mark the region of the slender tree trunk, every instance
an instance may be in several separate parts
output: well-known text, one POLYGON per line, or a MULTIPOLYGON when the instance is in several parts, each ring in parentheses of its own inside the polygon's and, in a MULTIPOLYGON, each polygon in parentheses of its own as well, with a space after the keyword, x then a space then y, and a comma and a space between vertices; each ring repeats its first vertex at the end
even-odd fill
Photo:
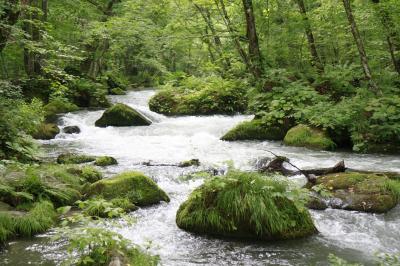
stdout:
MULTIPOLYGON (((95 79, 98 75, 102 73, 105 64, 104 61, 104 57, 108 50, 110 46, 110 42, 108 38, 103 38, 98 40, 92 45, 88 45, 86 50, 88 51, 89 55, 87 59, 82 62, 81 66, 81 70, 87 74, 90 78, 95 79)), ((115 5, 122 0, 111 0, 107 3, 105 7, 100 4, 94 0, 85 0, 94 5, 98 10, 102 12, 104 16, 102 20, 103 22, 107 22, 114 14, 113 10, 115 5)))
POLYGON ((2 24, 0 27, 0 53, 2 52, 5 47, 10 36, 12 27, 18 20, 20 14, 19 1, 20 0, 9 0, 4 3, 5 7, 0 18, 0 20, 2 24))
POLYGON ((375 5, 376 12, 385 30, 386 34, 386 39, 391 57, 392 62, 397 73, 400 74, 400 37, 396 30, 396 26, 394 23, 385 7, 382 7, 379 0, 371 0, 375 5))
POLYGON ((314 35, 311 27, 304 2, 304 0, 296 0, 296 2, 299 8, 299 10, 302 16, 304 23, 305 30, 311 55, 312 59, 311 63, 320 73, 324 71, 324 68, 320 58, 316 47, 314 35))
POLYGON ((235 47, 241 58, 243 62, 248 70, 251 70, 251 65, 247 54, 243 48, 242 47, 239 38, 236 33, 233 27, 230 19, 225 7, 224 0, 214 0, 220 12, 223 19, 224 23, 227 28, 234 43, 235 47))
POLYGON ((249 44, 249 56, 251 64, 252 71, 254 76, 258 79, 262 74, 262 58, 259 46, 258 37, 257 33, 253 7, 252 0, 242 0, 244 10, 246 19, 246 27, 247 37, 249 44))
MULTIPOLYGON (((201 7, 201 6, 195 3, 193 4, 201 15, 211 33, 215 47, 215 50, 220 58, 225 60, 225 68, 229 68, 230 67, 230 63, 229 59, 224 56, 222 42, 215 28, 214 24, 212 20, 211 14, 208 8, 201 7)), ((215 61, 215 58, 212 52, 209 47, 210 52, 210 56, 211 54, 215 61)), ((209 42, 208 44, 210 48, 211 46, 211 42, 209 42)))
POLYGON ((365 49, 364 44, 360 35, 353 13, 350 2, 350 0, 342 0, 351 30, 354 40, 358 49, 362 67, 364 73, 365 79, 369 81, 371 89, 375 92, 379 91, 378 90, 378 89, 372 78, 372 76, 369 64, 367 55, 365 49))
MULTIPOLYGON (((40 35, 40 30, 37 23, 40 18, 37 9, 42 8, 40 0, 28 0, 24 1, 25 7, 25 12, 24 19, 30 20, 24 22, 23 28, 28 37, 27 37, 30 42, 33 45, 37 44, 40 40, 41 36, 40 35), (33 8, 33 11, 27 10, 29 8, 33 8)), ((24 60, 25 70, 28 76, 33 76, 41 74, 41 70, 42 70, 40 62, 40 55, 29 47, 24 47, 24 60)))

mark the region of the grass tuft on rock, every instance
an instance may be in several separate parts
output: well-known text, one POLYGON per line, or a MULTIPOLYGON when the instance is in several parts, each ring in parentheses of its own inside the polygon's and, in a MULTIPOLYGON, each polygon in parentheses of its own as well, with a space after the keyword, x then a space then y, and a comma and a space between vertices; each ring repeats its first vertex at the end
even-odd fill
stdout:
POLYGON ((324 131, 317 129, 304 125, 297 125, 288 131, 284 139, 284 143, 290 146, 305 147, 313 149, 330 150, 335 149, 336 145, 327 135, 324 131))
POLYGON ((263 124, 261 120, 255 119, 251 121, 246 121, 241 123, 226 133, 221 139, 226 141, 249 140, 281 140, 284 138, 286 131, 281 127, 276 127, 270 126, 268 127, 263 124))
POLYGON ((317 232, 309 213, 300 200, 292 197, 297 193, 288 192, 288 184, 270 177, 263 176, 257 173, 251 173, 232 171, 226 176, 220 176, 209 179, 192 193, 187 201, 181 205, 177 213, 176 220, 178 227, 191 232, 202 234, 207 234, 228 237, 268 240, 290 239, 308 236, 317 232))

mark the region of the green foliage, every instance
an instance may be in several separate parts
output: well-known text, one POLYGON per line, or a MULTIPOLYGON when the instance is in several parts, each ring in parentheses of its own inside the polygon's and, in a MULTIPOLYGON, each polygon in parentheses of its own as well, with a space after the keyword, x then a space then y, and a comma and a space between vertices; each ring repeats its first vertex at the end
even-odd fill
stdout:
POLYGON ((72 228, 66 227, 61 230, 60 234, 69 240, 68 250, 72 256, 69 260, 65 262, 68 265, 105 266, 109 265, 112 259, 118 257, 122 263, 134 266, 154 266, 158 264, 159 258, 145 253, 135 246, 121 235, 104 228, 89 227, 72 228))
POLYGON ((51 139, 55 138, 60 132, 60 130, 56 124, 48 123, 43 123, 39 125, 37 129, 32 135, 34 139, 50 140, 51 139))
POLYGON ((218 76, 200 77, 189 76, 183 79, 171 82, 164 86, 161 91, 150 99, 149 105, 151 110, 160 113, 168 115, 198 115, 221 114, 232 114, 245 111, 247 105, 246 90, 247 85, 239 80, 234 80, 224 79, 218 76))
POLYGON ((345 260, 338 257, 333 254, 329 254, 328 258, 329 264, 331 266, 362 266, 362 264, 354 263, 350 263, 345 260))
POLYGON ((186 230, 198 233, 205 233, 224 236, 254 238, 266 240, 289 239, 307 236, 316 232, 312 219, 304 205, 307 196, 302 191, 288 190, 288 184, 272 177, 263 176, 257 173, 250 173, 234 171, 230 171, 227 176, 217 177, 208 180, 191 194, 188 200, 181 205, 178 211, 176 220, 179 227, 186 230))
POLYGON ((125 210, 102 198, 94 198, 84 201, 77 201, 78 207, 82 210, 85 215, 91 216, 95 218, 99 217, 106 218, 114 218, 122 216, 125 212, 125 210))
POLYGON ((22 98, 19 87, 17 87, 8 82, 2 81, 0 83, 0 159, 8 159, 13 158, 21 160, 30 160, 35 159, 38 151, 37 147, 32 139, 29 135, 34 132, 43 119, 42 103, 36 99, 29 103, 25 102, 22 98))
POLYGON ((81 169, 80 177, 81 176, 85 182, 93 183, 102 179, 103 177, 102 173, 95 169, 94 167, 90 166, 86 166, 81 169))
POLYGON ((79 108, 74 104, 63 98, 57 98, 59 97, 52 99, 48 104, 44 106, 45 115, 47 121, 55 121, 57 117, 57 114, 65 113, 70 112, 77 111, 79 108))
POLYGON ((15 234, 14 227, 14 222, 11 216, 7 214, 3 213, 0 212, 0 244, 5 242, 8 239, 15 234))
POLYGON ((69 85, 72 91, 72 98, 74 103, 80 107, 108 107, 111 105, 106 97, 108 92, 104 85, 100 84, 101 83, 96 83, 90 80, 82 78, 78 78, 73 80, 69 85))

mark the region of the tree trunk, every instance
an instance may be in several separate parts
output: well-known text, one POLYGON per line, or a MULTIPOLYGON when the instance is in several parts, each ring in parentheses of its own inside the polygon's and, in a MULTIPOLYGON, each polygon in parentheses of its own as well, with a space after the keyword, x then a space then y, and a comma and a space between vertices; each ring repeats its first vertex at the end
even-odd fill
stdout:
POLYGON ((0 26, 0 53, 2 52, 6 45, 8 40, 11 33, 12 26, 15 25, 18 20, 20 13, 20 9, 18 5, 19 4, 19 0, 9 0, 5 2, 5 7, 0 17, 0 21, 4 24, 0 26))
POLYGON ((252 0, 242 0, 246 19, 246 29, 247 37, 249 44, 249 56, 253 75, 257 78, 261 77, 262 73, 262 58, 261 53, 259 48, 258 35, 257 35, 255 19, 254 14, 252 0))
MULTIPOLYGON (((209 9, 202 7, 195 3, 194 4, 194 5, 202 17, 211 33, 214 45, 215 45, 215 50, 220 58, 225 60, 225 68, 229 68, 230 67, 230 63, 229 59, 224 56, 222 43, 220 38, 218 35, 213 23, 209 9)), ((214 56, 210 50, 210 55, 212 55, 213 60, 215 60, 214 56)), ((211 42, 208 42, 209 47, 211 46, 211 42)))
POLYGON ((315 40, 311 26, 309 20, 304 2, 304 0, 296 0, 296 2, 299 8, 299 10, 302 16, 304 23, 305 30, 311 55, 312 56, 312 60, 311 64, 316 68, 318 72, 322 73, 324 70, 324 68, 321 61, 316 47, 315 40))
MULTIPOLYGON (((40 30, 38 26, 39 15, 37 9, 44 7, 40 4, 40 0, 28 0, 23 2, 26 6, 24 18, 29 21, 24 21, 23 30, 27 33, 28 39, 31 43, 33 45, 37 44, 40 40, 41 36, 40 35, 40 30), (30 7, 36 8, 32 11, 26 11, 30 7)), ((32 76, 39 75, 41 72, 40 55, 29 47, 24 47, 24 60, 25 70, 28 76, 32 76)))
POLYGON ((354 40, 358 49, 362 67, 363 69, 364 75, 366 80, 369 81, 370 87, 375 93, 379 90, 378 89, 372 78, 372 76, 369 64, 367 55, 365 49, 364 44, 361 37, 354 17, 353 14, 350 2, 350 0, 342 0, 344 7, 348 20, 354 40))
POLYGON ((248 70, 251 70, 251 65, 248 57, 246 52, 245 51, 242 47, 240 43, 239 37, 237 35, 233 27, 228 14, 225 7, 224 0, 214 0, 220 12, 223 19, 224 23, 227 28, 234 43, 235 47, 239 54, 243 62, 248 70))
POLYGON ((381 6, 379 0, 371 0, 375 5, 376 12, 384 28, 386 35, 386 39, 388 46, 392 62, 397 73, 400 74, 400 38, 396 30, 396 26, 391 18, 389 12, 385 8, 381 6))

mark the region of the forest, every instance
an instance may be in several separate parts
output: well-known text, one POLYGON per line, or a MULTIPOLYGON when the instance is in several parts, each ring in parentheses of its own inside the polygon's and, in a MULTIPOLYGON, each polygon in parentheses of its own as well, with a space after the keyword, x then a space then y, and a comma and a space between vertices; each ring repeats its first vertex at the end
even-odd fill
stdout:
POLYGON ((0 264, 11 265, 194 265, 400 265, 400 60, 400 1, 394 0, 0 0, 0 264))

